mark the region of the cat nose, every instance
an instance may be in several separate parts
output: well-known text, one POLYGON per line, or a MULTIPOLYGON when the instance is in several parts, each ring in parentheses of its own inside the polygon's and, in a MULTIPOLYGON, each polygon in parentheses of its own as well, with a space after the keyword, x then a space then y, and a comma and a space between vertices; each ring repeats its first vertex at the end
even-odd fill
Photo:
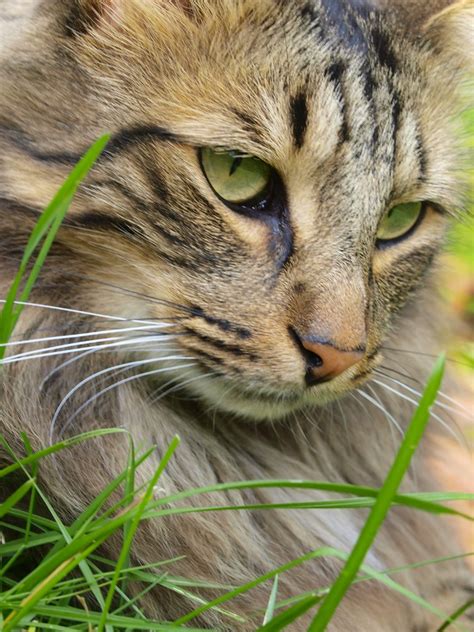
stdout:
POLYGON ((306 361, 306 371, 305 380, 307 385, 309 386, 328 381, 338 376, 363 358, 365 350, 365 345, 355 349, 345 350, 337 348, 334 344, 329 341, 323 340, 316 340, 313 338, 301 336, 294 330, 292 330, 292 337, 298 345, 306 361))

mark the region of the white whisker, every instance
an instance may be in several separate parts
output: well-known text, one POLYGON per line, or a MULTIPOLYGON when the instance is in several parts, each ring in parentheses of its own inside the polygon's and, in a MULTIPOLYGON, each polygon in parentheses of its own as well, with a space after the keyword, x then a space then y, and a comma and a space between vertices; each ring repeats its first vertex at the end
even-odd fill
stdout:
MULTIPOLYGON (((180 369, 188 368, 192 366, 196 366, 196 363, 189 363, 189 364, 156 369, 128 377, 105 388, 100 391, 81 405, 67 421, 59 433, 58 438, 59 439, 63 436, 67 429, 74 420, 84 409, 106 393, 126 383, 149 376, 180 369)), ((59 406, 51 422, 50 441, 52 443, 54 435, 54 430, 58 414, 59 414, 59 406)), ((166 358, 159 358, 159 360, 168 359, 186 360, 192 358, 188 358, 173 356, 166 358)))
MULTIPOLYGON (((135 346, 130 347, 125 342, 122 344, 115 343, 108 345, 101 345, 87 350, 72 358, 62 363, 49 372, 40 385, 40 391, 44 387, 45 383, 54 375, 66 367, 94 353, 103 353, 101 352, 113 353, 117 352, 117 346, 127 346, 127 352, 135 352, 139 351, 156 352, 160 351, 165 352, 177 353, 180 349, 176 348, 166 347, 161 348, 155 347, 149 347, 145 345, 135 347, 135 346)), ((167 336, 157 340, 160 342, 166 342, 174 338, 174 336, 167 336)), ((140 342, 142 338, 132 339, 126 342, 133 346, 137 341, 140 342)), ((153 342, 157 342, 155 339, 153 342)))
MULTIPOLYGON (((32 333, 28 330, 18 331, 16 328, 10 339, 12 341, 25 342, 32 333)), ((52 324, 49 326, 35 327, 34 331, 36 335, 39 332, 56 332, 64 330, 64 325, 57 324, 53 326, 52 324)), ((168 320, 170 325, 176 325, 178 321, 183 320, 183 316, 174 316, 172 317, 160 317, 162 318, 154 317, 152 320, 157 324, 161 323, 165 324, 168 320)), ((134 319, 130 318, 124 318, 123 323, 129 322, 132 323, 138 321, 139 317, 135 317, 134 319)), ((100 320, 101 324, 111 320, 110 318, 100 320)), ((111 321, 115 323, 118 321, 111 321)))
POLYGON ((127 368, 135 368, 146 364, 160 361, 183 360, 191 360, 194 358, 182 356, 173 355, 171 356, 159 357, 145 360, 141 360, 124 363, 103 369, 85 378, 73 387, 62 400, 56 409, 51 422, 50 439, 51 443, 53 441, 54 429, 59 415, 66 404, 76 392, 86 384, 95 379, 110 372, 127 368))
POLYGON ((175 337, 171 334, 162 334, 159 336, 148 336, 129 339, 123 336, 109 337, 92 341, 85 341, 53 346, 45 349, 40 349, 9 356, 0 362, 0 364, 11 364, 16 362, 64 355, 71 353, 82 352, 84 349, 89 350, 93 350, 115 346, 122 346, 137 342, 147 341, 154 342, 164 340, 169 340, 175 337), (93 342, 93 346, 86 347, 93 342), (99 345, 96 343, 108 343, 99 345))
POLYGON ((158 323, 160 324, 150 325, 144 325, 136 327, 132 327, 85 332, 74 334, 67 334, 60 336, 54 336, 18 341, 8 342, 0 345, 2 347, 7 347, 18 346, 62 340, 92 337, 109 334, 113 334, 161 329, 175 326, 172 324, 158 323))
MULTIPOLYGON (((138 319, 131 319, 124 317, 86 311, 44 304, 24 301, 15 301, 14 304, 37 308, 40 308, 82 315, 108 319, 115 321, 124 321, 133 322, 139 324, 143 324, 154 325, 153 321, 138 319)), ((5 303, 6 299, 0 299, 0 303, 5 303)))
MULTIPOLYGON (((443 398, 453 404, 466 413, 470 415, 468 420, 472 420, 473 417, 472 410, 470 410, 465 406, 453 398, 449 396, 445 393, 441 391, 438 391, 438 396, 442 397, 443 398)), ((442 405, 440 404, 438 403, 438 405, 442 405)), ((456 413, 457 415, 457 410, 456 413)))
MULTIPOLYGON (((386 384, 378 380, 371 380, 375 383, 398 396, 402 399, 411 403, 415 406, 418 406, 419 402, 415 400, 400 392, 386 384)), ((430 416, 437 421, 458 441, 461 439, 445 420, 431 410, 430 412, 430 416)))
POLYGON ((187 380, 180 382, 175 386, 163 391, 164 388, 171 383, 177 379, 170 381, 163 387, 158 390, 162 391, 159 395, 151 400, 151 403, 155 403, 167 395, 183 388, 189 384, 193 382, 201 380, 205 378, 211 378, 216 376, 206 374, 195 376, 187 380))
POLYGON ((167 382, 156 389, 155 388, 149 396, 148 395, 147 401, 152 405, 154 401, 154 397, 160 393, 165 388, 171 385, 176 383, 176 381, 192 373, 192 371, 186 371, 186 372, 182 374, 178 377, 179 376, 176 376, 167 382))
MULTIPOLYGON (((416 383, 423 388, 423 382, 409 375, 388 366, 383 365, 379 368, 375 372, 387 378, 394 379, 379 370, 380 368, 391 372, 410 380, 411 381, 416 383)), ((458 407, 466 413, 470 415, 470 419, 472 419, 472 411, 468 408, 455 399, 451 397, 442 391, 440 389, 438 392, 438 398, 440 397, 453 404, 458 407)), ((408 385, 404 384, 405 387, 408 385)), ((439 401, 437 404, 440 405, 439 401)), ((401 381, 400 384, 403 384, 401 381)))
MULTIPOLYGON (((391 381, 395 383, 403 388, 409 392, 420 398, 423 394, 421 392, 409 386, 398 380, 379 371, 376 371, 377 374, 383 378, 391 381)), ((436 401, 435 405, 446 410, 451 412, 469 421, 473 421, 473 414, 468 415, 453 407, 438 401, 436 401)), ((463 410, 470 412, 459 404, 457 405, 463 410)), ((454 399, 452 403, 456 403, 454 399)), ((374 379, 373 381, 377 383, 374 379)))
POLYGON ((365 392, 357 388, 357 392, 364 398, 371 403, 377 408, 382 411, 388 420, 392 422, 392 423, 397 429, 402 437, 404 437, 404 433, 399 423, 389 412, 384 406, 373 397, 372 397, 365 392))
POLYGON ((335 400, 338 406, 341 413, 342 418, 344 427, 345 429, 346 436, 349 440, 349 430, 348 428, 347 417, 342 406, 341 402, 339 400, 335 400))

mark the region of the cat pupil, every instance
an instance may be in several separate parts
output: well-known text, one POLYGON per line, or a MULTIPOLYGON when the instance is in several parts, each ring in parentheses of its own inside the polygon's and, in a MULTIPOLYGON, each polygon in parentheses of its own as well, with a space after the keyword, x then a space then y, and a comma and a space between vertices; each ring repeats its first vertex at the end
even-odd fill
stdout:
POLYGON ((238 168, 242 162, 243 158, 241 157, 236 157, 231 164, 229 172, 229 176, 232 176, 238 168))

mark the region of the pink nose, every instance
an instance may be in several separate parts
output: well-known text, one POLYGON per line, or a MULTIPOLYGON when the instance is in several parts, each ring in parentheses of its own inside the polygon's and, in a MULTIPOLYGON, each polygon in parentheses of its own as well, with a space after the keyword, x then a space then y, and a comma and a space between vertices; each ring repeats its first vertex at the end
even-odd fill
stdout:
POLYGON ((311 342, 302 338, 301 343, 306 352, 306 357, 308 364, 306 379, 307 384, 311 385, 334 378, 341 374, 346 370, 357 363, 364 355, 363 350, 340 350, 331 345, 317 342, 311 342))

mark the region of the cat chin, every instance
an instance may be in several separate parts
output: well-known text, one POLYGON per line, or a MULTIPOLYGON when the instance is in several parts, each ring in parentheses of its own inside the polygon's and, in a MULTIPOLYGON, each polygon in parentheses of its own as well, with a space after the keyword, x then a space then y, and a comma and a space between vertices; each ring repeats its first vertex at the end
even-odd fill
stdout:
POLYGON ((322 385, 312 390, 293 393, 282 394, 263 389, 259 392, 243 391, 238 392, 236 387, 231 387, 227 384, 202 384, 192 389, 209 405, 209 411, 218 411, 239 419, 251 421, 276 421, 281 420, 303 409, 318 406, 323 406, 347 393, 347 389, 339 388, 337 392, 327 385, 322 385))

